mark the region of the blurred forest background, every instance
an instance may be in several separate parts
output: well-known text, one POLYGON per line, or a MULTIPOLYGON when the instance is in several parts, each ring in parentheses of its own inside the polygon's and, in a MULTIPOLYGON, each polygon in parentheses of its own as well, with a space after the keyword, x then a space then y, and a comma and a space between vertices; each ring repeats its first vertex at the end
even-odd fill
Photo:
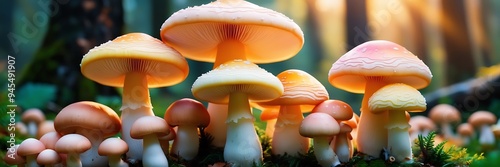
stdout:
MULTIPOLYGON (((430 86, 421 90, 428 100, 429 108, 438 103, 446 103, 453 104, 462 111, 464 116, 480 109, 500 111, 500 81, 499 77, 500 49, 500 1, 496 0, 317 0, 248 0, 252 3, 278 11, 293 19, 304 31, 305 43, 302 49, 295 57, 282 62, 259 65, 275 75, 287 69, 298 69, 306 71, 317 78, 328 90, 331 98, 345 101, 358 110, 363 95, 350 93, 335 88, 328 83, 327 78, 328 71, 333 63, 346 52, 356 46, 369 40, 382 39, 393 41, 405 47, 425 62, 430 68, 434 76, 430 86)), ((143 32, 158 38, 161 25, 172 13, 184 8, 209 3, 208 0, 14 0, 2 1, 0 8, 0 55, 2 103, 6 103, 7 55, 16 57, 15 65, 16 69, 16 103, 22 110, 35 107, 54 115, 63 107, 76 101, 87 100, 97 101, 112 107, 117 111, 121 103, 120 90, 98 84, 85 78, 80 72, 80 62, 83 55, 91 48, 126 33, 133 32, 143 32)), ((212 64, 188 60, 190 73, 187 79, 181 83, 170 87, 150 89, 154 112, 161 117, 172 101, 185 97, 192 97, 190 89, 195 79, 212 68, 212 64)))

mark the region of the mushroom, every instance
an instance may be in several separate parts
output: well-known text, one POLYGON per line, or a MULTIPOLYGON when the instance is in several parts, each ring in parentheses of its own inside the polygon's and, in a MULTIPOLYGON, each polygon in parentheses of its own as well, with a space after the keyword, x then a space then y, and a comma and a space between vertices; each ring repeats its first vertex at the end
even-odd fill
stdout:
POLYGON ((80 154, 81 154, 92 148, 91 142, 84 136, 79 134, 67 134, 63 136, 56 142, 55 147, 55 151, 59 153, 62 153, 67 154, 66 163, 67 166, 72 167, 79 167, 83 166, 80 158, 80 154))
POLYGON ((490 146, 495 144, 495 136, 491 128, 491 125, 495 124, 497 120, 497 117, 492 113, 488 111, 480 110, 482 111, 477 111, 470 115, 467 122, 477 129, 479 129, 479 143, 483 146, 490 146))
POLYGON ((51 149, 46 149, 39 153, 39 154, 36 159, 37 163, 45 167, 52 167, 60 163, 61 162, 61 158, 57 152, 55 150, 51 149))
POLYGON ((17 151, 19 147, 19 144, 18 144, 11 148, 14 148, 12 149, 8 149, 8 150, 6 154, 3 159, 6 164, 11 165, 17 165, 19 167, 24 167, 26 162, 25 158, 17 154, 17 151))
POLYGON ((40 109, 36 108, 30 108, 32 109, 25 110, 22 115, 21 119, 24 124, 27 125, 28 133, 28 135, 32 137, 36 137, 38 130, 38 125, 44 121, 45 121, 45 116, 43 112, 40 109))
POLYGON ((27 139, 26 139, 22 142, 21 143, 17 149, 17 155, 21 156, 22 158, 23 156, 26 161, 26 167, 37 167, 39 166, 36 161, 36 159, 39 153, 43 151, 45 148, 45 146, 38 140, 34 138, 29 138, 27 139))
POLYGON ((128 164, 121 159, 122 155, 124 155, 128 150, 128 146, 126 142, 119 138, 111 137, 113 138, 108 138, 106 139, 99 145, 98 150, 99 155, 103 156, 107 156, 109 160, 109 166, 112 167, 128 167, 128 164))
POLYGON ((193 84, 192 88, 192 92, 195 98, 218 104, 228 104, 228 116, 226 121, 227 127, 227 137, 224 149, 224 160, 236 166, 250 166, 256 164, 261 164, 263 159, 262 150, 254 125, 254 118, 249 104, 249 100, 256 102, 270 100, 280 97, 283 93, 283 85, 275 76, 254 64, 248 61, 238 60, 233 60, 220 65, 220 66, 198 77, 193 84))
POLYGON ((435 123, 440 125, 440 127, 441 133, 445 139, 455 138, 455 135, 453 131, 452 124, 456 124, 460 122, 461 122, 461 115, 459 111, 454 106, 447 104, 439 104, 435 106, 429 111, 429 118, 433 120, 435 123))
MULTIPOLYGON (((39 138, 39 141, 43 143, 46 149, 50 149, 55 150, 55 146, 57 142, 62 136, 58 133, 56 131, 52 131, 52 132, 45 133, 44 135, 39 138)), ((59 154, 59 158, 60 157, 62 162, 60 163, 63 164, 66 159, 66 155, 64 154, 59 154)))
POLYGON ((26 136, 28 135, 28 129, 26 125, 22 122, 16 122, 14 128, 15 126, 15 132, 21 135, 26 136))
POLYGON ((39 124, 38 130, 36 136, 38 139, 45 134, 49 132, 55 131, 54 124, 55 123, 51 120, 46 120, 39 124))
POLYGON ((410 133, 410 141, 414 142, 413 141, 418 138, 418 135, 423 135, 421 136, 426 137, 431 131, 435 131, 436 130, 436 126, 434 122, 429 118, 425 116, 419 115, 416 116, 414 116, 410 117, 410 119, 408 123, 410 124, 409 135, 410 133))
POLYGON ((130 134, 132 138, 137 139, 143 139, 143 147, 144 149, 142 155, 143 155, 142 160, 143 166, 147 167, 166 166, 168 167, 168 161, 159 143, 158 136, 168 135, 170 133, 168 124, 162 118, 155 116, 145 116, 136 120, 133 124, 131 128, 130 134))
POLYGON ((54 120, 54 126, 57 132, 62 135, 65 135, 73 133, 79 134, 85 136, 91 143, 91 149, 80 155, 83 166, 103 166, 108 164, 108 159, 104 156, 100 156, 98 153, 98 148, 101 142, 107 138, 116 134, 120 131, 121 123, 119 116, 110 108, 102 104, 90 101, 79 101, 71 104, 63 108, 56 116, 54 120))
POLYGON ((352 119, 354 114, 352 109, 350 105, 342 101, 338 100, 326 100, 314 107, 312 110, 313 113, 325 113, 329 115, 336 120, 339 124, 340 130, 339 134, 334 135, 336 136, 331 136, 331 140, 330 145, 339 158, 340 162, 348 162, 352 156, 353 150, 351 142, 352 136, 349 135, 352 129, 356 127, 356 122, 352 119))
POLYGON ((460 144, 461 146, 465 146, 469 145, 470 142, 472 137, 474 136, 474 128, 471 124, 467 123, 462 123, 457 127, 457 131, 459 139, 461 140, 460 144))
POLYGON ((170 151, 171 155, 176 155, 183 159, 187 160, 191 160, 195 158, 198 153, 199 143, 198 128, 205 127, 210 123, 210 117, 206 109, 202 103, 193 99, 187 98, 183 98, 172 103, 168 108, 165 113, 164 118, 169 125, 173 127, 178 127, 174 141, 172 147, 170 151))
POLYGON ((187 77, 189 70, 187 62, 178 52, 171 48, 164 45, 160 40, 143 33, 129 33, 112 40, 90 50, 83 58, 81 64, 81 71, 84 76, 101 84, 116 87, 123 87, 123 91, 121 113, 121 119, 123 123, 121 132, 123 139, 129 146, 129 151, 126 155, 132 163, 142 158, 142 140, 138 140, 130 138, 130 134, 131 125, 139 118, 145 116, 153 116, 152 106, 150 101, 149 88, 153 88, 173 85, 181 82, 187 77))
POLYGON ((317 160, 321 166, 326 167, 333 167, 341 164, 336 154, 333 150, 329 145, 331 137, 339 133, 340 129, 339 124, 334 118, 327 114, 319 112, 315 112, 310 114, 303 119, 300 126, 299 132, 302 136, 306 137, 313 138, 313 144, 314 154, 317 160))
MULTIPOLYGON (((219 0, 207 4, 191 7, 177 11, 166 20, 161 27, 160 33, 162 40, 165 44, 174 48, 187 58, 198 61, 209 62, 214 62, 213 69, 226 62, 236 59, 247 60, 254 63, 272 63, 286 60, 294 56, 299 52, 303 45, 304 41, 303 33, 301 29, 293 20, 278 12, 251 3, 243 0, 219 0)), ((207 107, 211 120, 209 126, 204 130, 213 136, 213 145, 220 147, 224 146, 226 138, 226 126, 224 121, 227 117, 227 105, 223 104, 219 104, 209 103, 207 107)))
POLYGON ((369 111, 368 104, 368 100, 375 91, 384 86, 391 83, 405 83, 417 89, 425 88, 430 83, 432 76, 429 68, 417 57, 403 47, 393 42, 382 40, 374 40, 363 43, 357 46, 346 53, 333 63, 328 75, 329 82, 335 87, 354 93, 364 93, 361 108, 360 122, 358 123, 357 142, 358 151, 377 158, 387 143, 387 131, 385 128, 385 123, 387 119, 387 113, 374 114, 369 111))
POLYGON ((303 112, 309 112, 318 104, 328 99, 329 95, 324 86, 311 75, 301 70, 294 69, 286 70, 277 75, 284 87, 284 93, 280 97, 270 101, 257 103, 263 105, 280 106, 278 117, 275 125, 275 129, 271 145, 273 155, 283 155, 287 154, 293 156, 297 156, 300 154, 306 154, 309 148, 309 139, 300 135, 298 131, 301 122, 303 118, 303 112))
POLYGON ((384 112, 388 112, 388 121, 385 127, 388 129, 388 137, 387 148, 392 156, 393 155, 396 161, 405 163, 409 163, 413 162, 412 149, 411 150, 412 143, 410 142, 409 131, 410 126, 405 112, 422 112, 426 110, 426 101, 422 94, 416 89, 408 85, 400 83, 393 83, 385 86, 374 92, 368 102, 368 106, 370 111, 375 114, 384 112))

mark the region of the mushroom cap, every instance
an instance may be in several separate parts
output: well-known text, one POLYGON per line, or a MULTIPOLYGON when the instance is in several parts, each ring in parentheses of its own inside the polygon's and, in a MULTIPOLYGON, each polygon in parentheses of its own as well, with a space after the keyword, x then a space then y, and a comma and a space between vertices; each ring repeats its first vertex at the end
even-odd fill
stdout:
POLYGON ((378 113, 386 111, 397 112, 402 112, 406 111, 411 112, 421 112, 426 110, 426 101, 422 94, 416 89, 406 84, 398 83, 394 83, 385 86, 376 91, 369 99, 368 104, 369 109, 373 113, 378 113))
POLYGON ((246 94, 249 100, 253 100, 255 102, 271 100, 280 97, 283 93, 283 86, 277 77, 261 68, 249 61, 237 60, 233 60, 222 64, 216 68, 202 75, 196 79, 192 86, 192 94, 198 99, 204 100, 212 103, 227 104, 229 100, 229 95, 234 92, 241 92, 246 94))
POLYGON ((299 52, 303 45, 304 41, 303 33, 301 29, 294 21, 282 14, 267 8, 264 8, 243 0, 219 0, 208 4, 188 8, 180 10, 171 15, 163 24, 161 28, 161 38, 167 45, 174 48, 187 58, 199 61, 214 62, 217 54, 217 48, 218 44, 227 39, 232 39, 240 41, 245 47, 245 53, 248 60, 257 63, 269 63, 281 61, 291 58, 299 52))
POLYGON ((45 134, 39 138, 39 141, 43 143, 47 149, 55 149, 55 145, 56 143, 62 136, 58 133, 54 131, 53 132, 49 132, 45 134))
POLYGON ((332 117, 328 114, 322 113, 316 112, 318 113, 312 113, 307 116, 303 119, 299 128, 299 132, 302 136, 311 138, 318 137, 327 137, 335 135, 339 133, 340 131, 340 127, 338 122, 332 117))
MULTIPOLYGON (((14 158, 10 158, 12 157, 6 155, 6 156, 3 157, 4 162, 9 165, 16 165, 25 164, 26 162, 25 158, 24 158, 21 156, 17 154, 17 151, 16 154, 13 155, 14 158)), ((19 144, 18 144, 14 146, 15 150, 18 150, 19 144)))
POLYGON ((279 114, 280 107, 278 106, 261 106, 255 103, 253 103, 253 106, 261 110, 262 111, 260 116, 260 120, 265 121, 271 120, 273 119, 277 119, 279 114), (258 106, 260 107, 257 107, 258 106))
POLYGON ((173 127, 169 127, 169 132, 171 132, 166 135, 158 136, 158 139, 161 141, 167 141, 174 140, 176 137, 176 132, 173 127))
POLYGON ((174 126, 185 125, 200 127, 207 127, 210 122, 210 116, 207 110, 202 103, 196 100, 189 98, 183 98, 172 103, 167 109, 164 115, 164 118, 170 126, 174 126))
POLYGON ((326 100, 321 103, 320 103, 313 108, 312 112, 315 113, 325 113, 331 116, 336 120, 341 121, 345 121, 353 118, 353 110, 350 105, 342 101, 338 100, 333 100, 329 99, 331 100, 326 100))
POLYGON ((439 104, 435 106, 429 111, 429 118, 433 120, 434 122, 439 123, 444 122, 448 123, 453 122, 460 122, 461 120, 461 115, 457 108, 454 107, 454 106, 447 104, 439 104))
POLYGON ((98 154, 102 156, 117 155, 121 155, 126 153, 129 149, 129 148, 126 142, 123 140, 119 138, 118 138, 113 137, 105 139, 103 142, 101 142, 98 148, 98 154))
POLYGON ((276 76, 281 82, 283 84, 284 90, 283 94, 280 97, 270 101, 262 102, 259 104, 268 105, 301 105, 308 106, 309 112, 316 105, 324 101, 329 99, 329 95, 325 87, 315 78, 306 72, 301 70, 294 69, 290 69, 282 72, 276 76))
POLYGON ((79 134, 67 134, 63 136, 56 142, 55 149, 58 153, 82 153, 90 149, 91 147, 91 142, 86 137, 79 134))
POLYGON ((363 43, 357 46, 340 57, 332 66, 329 72, 328 77, 329 82, 335 87, 354 93, 365 93, 366 77, 374 77, 380 79, 387 83, 405 83, 417 89, 420 89, 428 86, 431 80, 432 76, 430 69, 416 56, 398 44, 389 41, 381 40, 374 40, 363 43))
POLYGON ((477 128, 483 125, 491 125, 496 123, 497 119, 497 118, 492 112, 481 110, 482 111, 477 111, 470 115, 470 116, 468 119, 468 123, 477 128))
POLYGON ((61 158, 59 154, 54 150, 50 149, 46 149, 39 153, 39 154, 36 159, 37 163, 41 165, 53 165, 61 162, 61 158))
POLYGON ((39 124, 38 130, 37 133, 37 138, 39 138, 45 134, 50 132, 55 131, 54 124, 55 123, 51 120, 47 120, 39 124))
POLYGON ((84 56, 81 62, 81 71, 84 76, 92 80, 104 85, 116 87, 123 87, 125 77, 127 73, 135 71, 147 75, 148 86, 152 88, 173 85, 183 81, 187 76, 189 72, 187 61, 175 50, 167 46, 159 40, 147 34, 141 33, 129 33, 116 38, 92 49, 84 56))
POLYGON ((434 122, 429 118, 425 116, 419 115, 415 116, 410 117, 409 123, 411 127, 410 130, 416 130, 420 131, 424 129, 435 130, 436 130, 436 126, 434 122))
POLYGON ((104 135, 100 137, 105 138, 114 135, 120 131, 121 127, 121 121, 118 115, 109 107, 99 103, 90 101, 79 101, 71 104, 63 108, 57 115, 54 120, 54 126, 57 132, 63 135, 73 133, 78 133, 82 130, 91 130, 97 132, 102 135, 104 135))
POLYGON ((17 150, 17 154, 20 156, 25 156, 38 154, 44 150, 45 148, 45 147, 42 142, 34 138, 27 138, 29 139, 25 139, 19 146, 17 150))
POLYGON ((154 134, 158 136, 168 135, 170 133, 170 129, 166 121, 163 119, 159 117, 155 116, 143 116, 135 121, 132 125, 130 132, 131 137, 135 139, 142 139, 144 136, 154 134))
POLYGON ((21 118, 22 122, 26 123, 25 124, 29 122, 35 122, 37 125, 45 121, 45 116, 43 112, 40 109, 36 108, 30 108, 32 109, 25 110, 22 115, 21 118))
POLYGON ((473 135, 474 131, 474 127, 471 124, 467 123, 463 123, 461 124, 457 127, 457 131, 460 135, 465 136, 469 136, 473 135))

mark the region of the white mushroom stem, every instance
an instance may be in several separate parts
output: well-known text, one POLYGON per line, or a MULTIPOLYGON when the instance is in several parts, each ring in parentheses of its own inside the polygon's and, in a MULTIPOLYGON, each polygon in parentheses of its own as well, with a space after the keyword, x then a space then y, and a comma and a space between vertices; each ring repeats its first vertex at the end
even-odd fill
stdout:
POLYGON ((110 155, 109 157, 108 155, 109 163, 109 167, 128 167, 128 164, 121 159, 121 155, 110 155))
POLYGON ((125 77, 125 82, 123 88, 123 92, 121 112, 122 130, 121 128, 122 139, 127 143, 129 147, 129 151, 127 153, 127 158, 133 163, 142 158, 143 146, 141 139, 135 139, 131 138, 130 134, 130 130, 132 125, 135 121, 141 117, 146 116, 154 116, 152 109, 146 75, 139 72, 129 72, 125 77))
POLYGON ((198 134, 197 127, 193 126, 179 125, 177 130, 176 137, 173 143, 171 150, 171 154, 173 154, 177 155, 183 159, 186 160, 191 160, 195 158, 198 153, 199 145, 199 138, 198 134))
POLYGON ((300 105, 281 105, 279 113, 276 123, 272 143, 272 153, 275 155, 284 155, 285 153, 292 156, 298 156, 299 153, 304 155, 307 151, 309 146, 309 138, 304 137, 299 133, 299 129, 301 122, 304 118, 300 109, 300 105))
POLYGON ((39 154, 35 154, 33 155, 27 155, 25 159, 26 159, 26 167, 39 167, 38 163, 37 163, 36 159, 38 155, 39 154))
POLYGON ((375 157, 379 157, 380 151, 386 146, 387 142, 387 129, 386 131, 385 126, 387 119, 387 112, 384 112, 376 114, 370 113, 368 105, 368 101, 372 94, 382 87, 386 85, 386 83, 382 81, 377 77, 366 77, 366 81, 365 92, 362 102, 361 112, 360 119, 358 124, 357 139, 357 147, 359 151, 365 154, 375 157))
POLYGON ((36 122, 32 121, 30 122, 28 122, 27 127, 28 135, 31 136, 36 136, 37 134, 38 128, 36 122))
MULTIPOLYGON (((351 141, 348 136, 350 132, 341 132, 335 136, 331 142, 330 145, 334 151, 337 155, 340 161, 340 162, 344 163, 349 162, 350 159, 352 158, 353 148, 351 141)), ((341 126, 349 126, 347 125, 342 125, 342 123, 341 122, 341 126)))
POLYGON ((143 137, 143 146, 144 148, 142 156, 143 167, 156 167, 161 166, 168 167, 168 161, 160 145, 158 138, 155 134, 151 134, 143 137))
POLYGON ((406 116, 404 111, 389 111, 389 122, 387 126, 388 132, 388 149, 390 150, 390 154, 399 162, 409 163, 413 162, 411 145, 409 133, 408 133, 410 126, 407 121, 406 116))
POLYGON ((261 164, 263 158, 261 145, 255 130, 254 123, 254 118, 252 114, 247 95, 243 93, 235 92, 230 94, 229 99, 229 105, 228 103, 229 111, 227 121, 227 135, 226 144, 224 150, 224 159, 233 166, 252 166, 261 164))
POLYGON ((446 122, 442 122, 441 125, 441 132, 443 135, 445 139, 450 139, 455 137, 455 134, 454 134, 451 126, 450 123, 446 122))
POLYGON ((481 124, 480 130, 479 143, 482 145, 494 145, 495 143, 495 138, 494 134, 489 125, 485 124, 483 124, 482 126, 481 124))
POLYGON ((81 130, 76 131, 76 133, 86 137, 90 142, 92 147, 88 150, 80 154, 80 159, 83 166, 104 166, 108 165, 109 162, 107 156, 102 156, 98 154, 98 149, 100 144, 105 140, 105 136, 102 136, 101 132, 98 130, 81 129, 81 130))
POLYGON ((227 126, 225 122, 227 118, 228 110, 228 105, 226 104, 221 104, 209 103, 207 107, 207 110, 210 116, 210 123, 204 130, 204 132, 210 134, 213 139, 211 143, 213 146, 218 147, 224 147, 226 140, 227 126))
POLYGON ((80 154, 75 152, 69 152, 67 155, 66 162, 66 166, 71 167, 82 167, 82 163, 80 158, 80 154))
POLYGON ((339 158, 330 146, 330 141, 331 137, 314 137, 313 140, 313 146, 315 156, 319 164, 323 167, 332 167, 336 166, 340 164, 339 158))

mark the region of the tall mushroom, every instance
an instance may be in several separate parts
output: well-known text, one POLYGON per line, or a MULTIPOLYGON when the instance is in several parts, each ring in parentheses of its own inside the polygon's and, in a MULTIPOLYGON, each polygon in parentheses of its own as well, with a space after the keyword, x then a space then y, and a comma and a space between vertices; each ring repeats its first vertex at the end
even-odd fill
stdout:
POLYGON ((116 134, 121 130, 121 122, 119 116, 110 108, 102 104, 90 101, 79 101, 71 104, 63 108, 57 115, 54 120, 54 126, 57 132, 62 135, 73 134, 79 134, 85 136, 91 143, 91 149, 81 154, 82 165, 87 166, 103 166, 108 164, 108 159, 104 156, 100 156, 98 153, 98 148, 101 142, 107 138, 116 134))
MULTIPOLYGON (((218 0, 213 2, 180 10, 171 15, 163 24, 161 28, 161 38, 165 44, 174 48, 187 58, 198 61, 209 62, 214 62, 213 69, 225 62, 237 59, 247 60, 257 64, 262 63, 270 63, 287 60, 299 52, 302 47, 304 42, 303 33, 299 26, 291 19, 280 13, 254 4, 243 0, 218 0)), ((210 114, 211 124, 204 130, 214 137, 213 145, 222 147, 226 138, 224 120, 227 116, 227 105, 217 104, 214 108, 213 103, 209 103, 207 109, 210 114)))
POLYGON ((121 112, 121 118, 123 125, 121 133, 124 141, 129 145, 128 159, 133 162, 142 158, 142 140, 132 139, 130 136, 130 129, 134 121, 143 116, 153 116, 152 106, 150 101, 149 88, 163 87, 173 85, 182 81, 187 77, 189 69, 187 62, 177 51, 164 45, 160 40, 143 33, 129 33, 112 40, 90 50, 83 58, 81 64, 81 71, 84 76, 101 84, 116 87, 123 87, 123 92, 121 112))
POLYGON ((309 74, 301 70, 291 69, 284 71, 277 75, 284 87, 284 93, 280 97, 270 101, 257 103, 263 105, 280 106, 279 114, 275 125, 275 129, 271 146, 273 155, 282 155, 287 154, 293 156, 297 156, 300 154, 306 154, 309 148, 309 139, 300 135, 298 131, 300 124, 303 119, 303 112, 309 112, 318 104, 328 99, 329 95, 324 86, 319 81, 309 74))
POLYGON ((453 131, 453 125, 458 123, 461 122, 461 115, 457 108, 449 104, 446 104, 442 103, 444 104, 439 104, 431 108, 429 112, 429 118, 433 120, 436 124, 439 124, 441 132, 445 139, 455 138, 455 134, 453 131))
POLYGON ((371 156, 378 157, 380 152, 387 143, 387 131, 384 126, 387 119, 387 113, 374 114, 369 111, 368 104, 368 100, 375 91, 384 86, 391 83, 405 83, 417 89, 425 88, 431 81, 432 75, 428 67, 417 57, 403 47, 393 42, 382 40, 372 40, 359 45, 346 53, 333 63, 328 75, 329 82, 335 87, 354 93, 364 93, 361 108, 360 120, 358 124, 357 146, 359 151, 371 156))
POLYGON ((372 113, 376 114, 384 112, 388 112, 388 120, 384 127, 388 129, 388 135, 387 148, 390 152, 390 154, 394 156, 396 161, 408 163, 413 162, 412 150, 411 148, 412 144, 410 141, 409 130, 410 126, 408 122, 409 120, 406 116, 406 111, 411 112, 422 112, 426 110, 426 101, 422 94, 416 89, 408 85, 400 83, 393 83, 385 86, 376 91, 371 97, 368 102, 369 109, 372 113))
POLYGON ((254 123, 254 117, 251 112, 251 108, 248 100, 261 101, 271 100, 280 97, 283 93, 283 85, 275 76, 254 64, 248 61, 238 60, 233 60, 220 65, 220 66, 204 74, 197 78, 192 87, 192 92, 195 98, 214 103, 228 104, 228 116, 226 121, 227 127, 227 137, 224 149, 224 160, 237 166, 250 166, 254 164, 261 164, 263 158, 261 145, 255 130, 254 123))
POLYGON ((206 109, 202 103, 193 99, 187 98, 183 98, 172 103, 167 109, 165 113, 164 118, 168 124, 172 127, 178 127, 175 138, 170 151, 171 155, 176 155, 185 160, 191 160, 195 158, 198 153, 199 147, 199 143, 198 128, 205 127, 210 123, 210 117, 206 109))

